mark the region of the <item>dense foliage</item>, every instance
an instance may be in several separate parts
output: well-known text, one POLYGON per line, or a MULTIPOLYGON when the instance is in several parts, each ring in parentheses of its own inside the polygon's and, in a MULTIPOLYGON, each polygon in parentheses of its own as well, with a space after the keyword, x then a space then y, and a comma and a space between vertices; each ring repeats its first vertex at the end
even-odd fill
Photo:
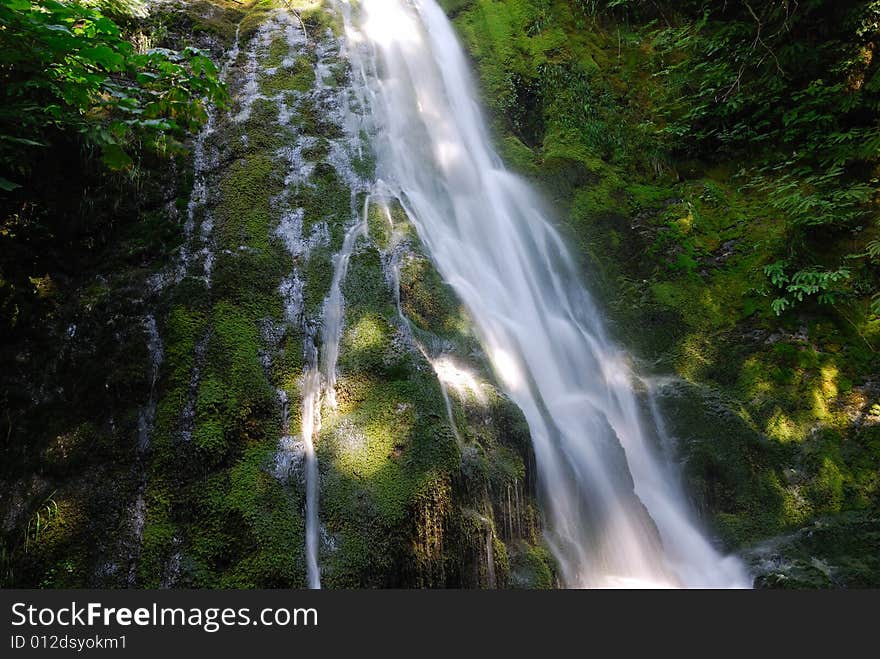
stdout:
POLYGON ((833 304, 842 296, 871 298, 874 315, 880 313, 877 193, 880 158, 880 71, 877 58, 880 33, 880 3, 868 0, 777 0, 762 3, 665 0, 654 2, 577 0, 581 10, 591 15, 608 15, 654 27, 650 37, 657 59, 656 76, 663 82, 665 93, 657 101, 665 122, 660 134, 675 156, 711 159, 726 158, 748 163, 740 180, 766 195, 768 211, 789 223, 788 249, 766 266, 767 285, 763 290, 777 315, 807 299, 833 304))
POLYGON ((169 138, 180 137, 203 119, 202 97, 218 99, 221 91, 213 61, 192 48, 179 53, 162 49, 138 48, 112 19, 84 3, 49 0, 1 0, 0 9, 0 166, 3 170, 0 185, 6 192, 16 188, 32 173, 33 149, 50 148, 55 141, 78 135, 84 144, 100 147, 105 164, 120 170, 133 162, 125 147, 132 139, 140 139, 153 148, 166 148, 169 138))

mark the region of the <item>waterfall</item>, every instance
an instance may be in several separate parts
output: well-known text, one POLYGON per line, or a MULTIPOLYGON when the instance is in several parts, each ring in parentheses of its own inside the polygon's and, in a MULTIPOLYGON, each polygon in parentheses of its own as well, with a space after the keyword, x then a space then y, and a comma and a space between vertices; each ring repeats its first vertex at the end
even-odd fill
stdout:
MULTIPOLYGON (((330 291, 324 302, 322 313, 321 359, 319 368, 318 351, 310 337, 307 343, 307 363, 304 378, 302 412, 302 438, 305 449, 306 515, 306 557, 309 589, 320 589, 320 569, 318 561, 320 535, 319 530, 319 475, 314 440, 320 431, 322 395, 331 409, 336 409, 335 385, 336 381, 336 369, 344 317, 344 300, 341 290, 357 240, 364 232, 366 220, 366 210, 364 217, 348 230, 341 250, 334 258, 334 270, 330 291)), ((370 202, 368 196, 365 206, 370 202)))
POLYGON ((521 179, 506 171, 493 151, 462 50, 446 16, 434 0, 361 0, 342 4, 353 71, 362 78, 379 175, 409 215, 439 271, 465 304, 501 385, 526 416, 533 442, 548 543, 558 560, 564 584, 569 587, 736 587, 749 585, 749 577, 738 558, 721 556, 699 529, 675 473, 655 449, 637 403, 628 357, 607 338, 601 317, 559 235, 550 224, 536 194, 521 179))

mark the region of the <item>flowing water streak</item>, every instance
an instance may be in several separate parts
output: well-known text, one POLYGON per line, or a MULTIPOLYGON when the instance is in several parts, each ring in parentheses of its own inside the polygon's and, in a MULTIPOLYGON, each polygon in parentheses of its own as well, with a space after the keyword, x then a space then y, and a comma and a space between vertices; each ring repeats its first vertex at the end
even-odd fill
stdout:
POLYGON ((363 214, 357 223, 348 230, 340 252, 335 256, 334 271, 330 291, 323 305, 323 327, 322 331, 321 372, 324 379, 327 402, 333 410, 337 407, 335 388, 337 377, 336 370, 343 327, 344 315, 344 300, 342 292, 342 284, 346 278, 351 257, 358 238, 365 234, 370 198, 367 194, 364 204, 363 214))
POLYGON ((141 411, 139 415, 138 446, 138 453, 143 454, 148 448, 156 414, 156 387, 161 366, 164 360, 164 350, 162 341, 160 337, 156 320, 154 314, 148 314, 144 320, 144 325, 147 335, 147 345, 150 361, 150 387, 147 404, 141 411))
MULTIPOLYGON (((210 244, 213 227, 213 219, 208 208, 209 196, 209 176, 218 164, 219 154, 216 147, 210 144, 210 139, 217 131, 217 110, 211 103, 206 103, 206 121, 193 143, 193 185, 187 206, 187 213, 184 225, 184 240, 173 277, 173 282, 178 283, 189 274, 190 267, 199 255, 202 259, 204 281, 209 285, 213 269, 214 257, 210 244), (202 244, 201 249, 195 252, 193 242, 197 221, 201 214, 199 238, 202 244)), ((219 72, 218 79, 222 82, 226 81, 230 69, 240 55, 240 24, 237 24, 233 43, 219 72)))
POLYGON ((486 563, 487 577, 487 587, 490 589, 497 589, 497 583, 494 554, 494 528, 491 521, 483 515, 478 514, 478 518, 485 529, 486 534, 485 539, 486 563))
POLYGON ((468 308, 484 347, 503 386, 524 413, 530 427, 537 465, 548 541, 560 565, 563 581, 568 587, 647 586, 739 587, 750 583, 739 559, 721 556, 699 530, 677 477, 658 456, 637 403, 627 356, 607 339, 601 318, 557 232, 550 226, 538 197, 523 181, 506 171, 490 145, 464 55, 446 16, 434 0, 360 0, 355 6, 342 2, 353 70, 365 78, 364 102, 371 108, 378 172, 405 208, 439 270, 468 308))
POLYGON ((465 445, 464 439, 461 434, 457 426, 454 415, 453 408, 446 383, 441 378, 439 382, 444 403, 447 415, 447 420, 450 427, 456 440, 457 444, 461 447, 465 445))
POLYGON ((149 356, 150 387, 147 402, 139 412, 138 427, 137 460, 135 464, 136 477, 138 484, 135 497, 128 510, 128 519, 129 535, 123 537, 123 543, 127 545, 128 571, 126 584, 130 587, 135 586, 137 581, 137 569, 146 517, 146 500, 147 474, 145 463, 154 428, 157 404, 156 387, 164 357, 164 349, 154 314, 148 314, 143 321, 147 337, 147 345, 149 356))
POLYGON ((412 323, 403 310, 401 300, 400 268, 402 259, 410 257, 412 253, 404 235, 394 223, 389 207, 389 191, 385 183, 381 179, 374 185, 373 200, 386 221, 391 234, 389 247, 383 254, 384 267, 387 283, 393 292, 400 326, 404 333, 406 342, 418 351, 431 366, 438 380, 447 416, 447 421, 459 447, 465 447, 465 442, 456 422, 449 390, 450 386, 463 396, 469 394, 473 396, 480 405, 485 406, 487 402, 480 384, 473 375, 455 364, 451 357, 443 353, 443 346, 431 353, 424 344, 416 338, 412 323))
MULTIPOLYGON (((303 306, 303 285, 298 264, 280 286, 285 309, 285 320, 292 326, 300 325, 305 332, 300 441, 299 446, 287 431, 287 392, 279 391, 285 428, 276 457, 276 475, 282 479, 288 478, 300 447, 303 455, 306 498, 305 510, 307 579, 309 588, 320 588, 319 552, 321 540, 319 513, 319 473, 315 442, 321 429, 323 402, 331 412, 336 408, 336 372, 345 313, 342 289, 358 239, 365 234, 371 187, 357 171, 353 161, 362 155, 361 134, 363 118, 350 106, 355 94, 349 86, 336 86, 332 68, 340 53, 340 42, 329 32, 314 45, 316 82, 305 96, 294 94, 292 98, 279 97, 279 124, 288 125, 299 101, 308 100, 325 119, 339 128, 339 136, 327 140, 327 162, 351 192, 351 222, 347 227, 341 248, 333 258, 333 276, 329 292, 322 306, 319 319, 306 317, 303 306), (356 205, 360 194, 365 195, 362 216, 356 205)), ((314 248, 329 245, 331 238, 328 223, 313 224, 309 238, 303 236, 304 209, 294 208, 283 213, 276 232, 297 264, 307 262, 314 248)), ((304 186, 311 186, 316 163, 306 161, 303 153, 317 142, 317 137, 298 133, 293 143, 278 153, 290 163, 285 183, 293 193, 304 186)), ((281 10, 274 15, 274 20, 284 22, 290 53, 281 66, 292 65, 295 56, 303 56, 308 45, 301 20, 295 26, 288 12, 281 10)), ((245 103, 239 118, 249 117, 250 104, 245 103)), ((255 56, 251 68, 255 80, 257 63, 255 56)), ((251 85, 252 96, 256 97, 259 89, 251 85)))
POLYGON ((307 363, 303 378, 303 390, 301 434, 305 450, 305 474, 306 496, 305 512, 306 518, 306 536, 305 541, 308 587, 314 589, 320 589, 320 570, 318 562, 319 540, 319 496, 318 485, 319 477, 317 457, 313 441, 321 426, 321 392, 322 388, 321 375, 318 365, 318 352, 310 336, 308 345, 307 363))
POLYGON ((342 248, 334 260, 334 273, 330 291, 324 303, 322 316, 323 321, 320 368, 317 349, 311 336, 307 338, 306 366, 303 383, 302 422, 302 439, 305 451, 306 515, 306 551, 308 584, 311 589, 320 589, 320 569, 318 559, 320 538, 319 513, 319 479, 318 464, 314 441, 321 428, 321 414, 322 396, 334 410, 336 406, 335 388, 337 363, 344 316, 344 301, 341 290, 356 242, 364 232, 365 220, 356 223, 346 234, 342 248))

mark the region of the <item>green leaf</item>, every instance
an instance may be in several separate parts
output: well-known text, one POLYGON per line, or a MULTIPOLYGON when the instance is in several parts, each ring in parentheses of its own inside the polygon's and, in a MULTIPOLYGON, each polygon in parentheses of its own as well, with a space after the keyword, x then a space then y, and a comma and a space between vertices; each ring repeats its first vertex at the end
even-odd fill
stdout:
POLYGON ((108 70, 116 71, 122 69, 124 62, 124 57, 108 46, 104 45, 93 47, 80 49, 80 56, 90 60, 108 70))
POLYGON ((32 140, 24 138, 19 138, 11 136, 4 135, 0 135, 0 140, 29 146, 38 146, 42 147, 47 145, 46 144, 32 140))
POLYGON ((790 301, 785 298, 777 298, 771 303, 771 307, 776 316, 780 316, 790 305, 790 301))
POLYGON ((31 0, 0 0, 0 3, 8 7, 13 10, 18 11, 28 11, 31 7, 31 0))
POLYGON ((765 266, 764 271, 766 276, 770 278, 773 285, 781 287, 789 282, 789 278, 784 271, 784 262, 777 262, 766 266, 765 266))
POLYGON ((119 35, 119 28, 114 22, 107 18, 101 17, 96 20, 93 24, 93 26, 98 33, 113 35, 119 35))
POLYGON ((21 185, 8 180, 0 176, 0 190, 6 192, 10 192, 16 189, 21 188, 21 185))
POLYGON ((123 170, 131 166, 133 162, 130 156, 116 143, 110 143, 104 145, 102 149, 102 160, 110 169, 117 170, 123 170))

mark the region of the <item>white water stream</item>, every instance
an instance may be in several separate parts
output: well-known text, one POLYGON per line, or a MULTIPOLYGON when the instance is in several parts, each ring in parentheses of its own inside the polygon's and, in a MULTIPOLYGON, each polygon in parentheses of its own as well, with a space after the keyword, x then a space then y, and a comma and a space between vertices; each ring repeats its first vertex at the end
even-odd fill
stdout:
POLYGON ((739 559, 722 556, 699 529, 674 469, 665 462, 650 436, 635 395, 628 356, 607 338, 600 314, 582 283, 564 244, 547 219, 539 199, 526 183, 506 170, 492 149, 465 57, 446 16, 434 0, 359 0, 356 9, 343 1, 349 59, 363 86, 363 101, 370 114, 379 174, 404 206, 437 267, 466 305, 500 382, 525 415, 530 428, 538 468, 547 539, 561 567, 563 583, 569 587, 747 587, 751 580, 739 559))

